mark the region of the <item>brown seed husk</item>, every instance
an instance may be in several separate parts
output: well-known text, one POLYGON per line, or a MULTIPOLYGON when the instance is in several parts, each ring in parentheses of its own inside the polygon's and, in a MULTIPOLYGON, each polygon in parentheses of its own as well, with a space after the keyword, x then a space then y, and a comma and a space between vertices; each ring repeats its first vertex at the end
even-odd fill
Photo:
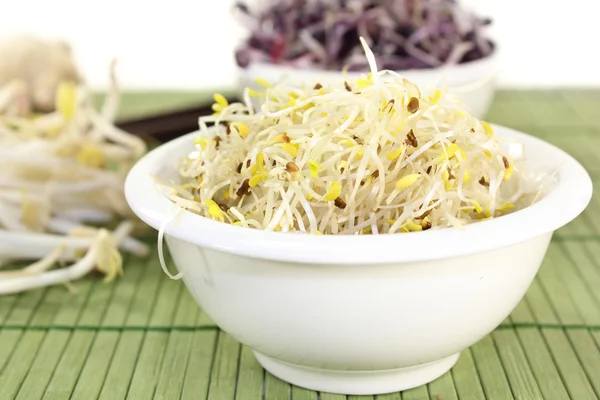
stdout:
POLYGON ((419 102, 418 98, 414 97, 411 97, 407 106, 407 110, 412 114, 416 113, 419 109, 419 102))
POLYGON ((416 148, 417 146, 418 148, 418 142, 415 135, 413 130, 412 129, 408 132, 407 137, 405 143, 410 145, 416 148))
POLYGON ((345 209, 346 205, 347 205, 345 201, 339 197, 337 197, 334 201, 334 205, 339 208, 341 209, 345 209))
POLYGON ((239 197, 244 196, 242 195, 247 195, 250 193, 249 188, 250 188, 249 183, 249 179, 245 179, 239 189, 236 191, 236 195, 239 197))

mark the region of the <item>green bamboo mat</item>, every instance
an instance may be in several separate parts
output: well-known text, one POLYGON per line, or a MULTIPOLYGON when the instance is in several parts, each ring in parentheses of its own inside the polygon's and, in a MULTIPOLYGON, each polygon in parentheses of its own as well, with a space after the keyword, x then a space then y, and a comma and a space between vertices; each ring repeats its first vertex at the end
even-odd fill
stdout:
MULTIPOLYGON (((448 374, 426 386, 386 396, 344 396, 313 392, 292 386, 263 371, 248 349, 217 328, 207 315, 199 309, 181 282, 171 281, 162 274, 155 254, 146 260, 125 259, 125 276, 114 283, 104 284, 97 275, 74 283, 75 296, 62 287, 37 290, 18 295, 0 297, 0 400, 17 399, 212 399, 381 400, 574 399, 578 400, 595 399, 600 396, 600 197, 596 196, 584 215, 557 233, 539 273, 526 296, 508 319, 489 336, 462 353, 459 362, 448 374)), ((586 166, 597 184, 600 180, 600 91, 564 91, 560 92, 500 92, 488 120, 533 133, 567 150, 586 166)))

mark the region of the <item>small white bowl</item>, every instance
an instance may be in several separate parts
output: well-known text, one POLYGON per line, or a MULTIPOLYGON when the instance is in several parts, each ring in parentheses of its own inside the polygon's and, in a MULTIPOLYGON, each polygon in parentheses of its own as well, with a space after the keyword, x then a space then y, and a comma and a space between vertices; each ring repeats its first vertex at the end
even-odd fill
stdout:
MULTIPOLYGON (((498 48, 486 58, 462 64, 439 68, 398 71, 401 75, 425 89, 441 87, 446 83, 448 91, 454 94, 460 99, 476 118, 484 118, 492 102, 496 88, 496 77, 499 71, 499 65, 498 48)), ((293 84, 300 86, 305 82, 315 83, 319 81, 343 81, 342 72, 311 69, 302 69, 263 63, 252 63, 248 68, 239 70, 239 85, 238 94, 241 98, 246 87, 261 91, 261 86, 254 81, 258 77, 273 82, 277 81, 283 76, 287 76, 293 84)), ((348 79, 357 79, 365 73, 348 72, 348 79)))
MULTIPOLYGON (((502 138, 514 139, 525 144, 528 166, 535 170, 553 173, 560 167, 556 186, 536 204, 506 216, 469 225, 462 229, 440 229, 414 233, 354 236, 323 236, 259 231, 213 221, 185 211, 166 230, 167 243, 175 263, 194 298, 219 327, 253 350, 259 362, 272 374, 293 384, 315 390, 346 394, 378 394, 403 390, 425 384, 441 376, 455 364, 461 351, 475 343, 496 328, 510 313, 525 294, 541 263, 553 233, 581 213, 590 201, 592 190, 591 180, 583 167, 565 152, 539 139, 498 126, 495 133, 502 138)), ((131 208, 143 220, 156 229, 173 214, 174 205, 158 191, 152 175, 176 177, 175 166, 177 159, 190 153, 195 132, 153 150, 135 165, 127 178, 125 192, 131 208)), ((507 150, 517 157, 521 147, 509 146, 507 150)))

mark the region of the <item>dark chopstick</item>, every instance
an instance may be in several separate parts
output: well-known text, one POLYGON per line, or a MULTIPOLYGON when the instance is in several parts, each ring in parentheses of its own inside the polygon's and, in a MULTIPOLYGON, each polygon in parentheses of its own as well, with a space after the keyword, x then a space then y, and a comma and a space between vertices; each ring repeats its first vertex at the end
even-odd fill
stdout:
MULTIPOLYGON (((177 111, 135 119, 122 121, 117 124, 121 129, 150 141, 163 143, 182 135, 188 133, 198 130, 198 118, 204 116, 212 114, 211 104, 201 106, 183 109, 177 111)), ((232 102, 237 100, 231 99, 232 102)))

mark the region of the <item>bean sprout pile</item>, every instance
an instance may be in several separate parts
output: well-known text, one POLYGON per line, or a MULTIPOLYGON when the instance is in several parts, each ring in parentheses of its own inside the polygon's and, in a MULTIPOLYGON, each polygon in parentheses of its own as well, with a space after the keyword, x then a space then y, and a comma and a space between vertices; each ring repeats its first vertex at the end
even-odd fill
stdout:
POLYGON ((200 118, 200 134, 195 141, 195 149, 177 165, 181 182, 170 182, 170 199, 181 207, 210 219, 261 230, 318 234, 375 234, 419 231, 448 227, 459 227, 469 223, 498 217, 530 204, 539 194, 539 185, 527 178, 511 157, 503 151, 491 125, 473 117, 458 99, 438 89, 426 96, 417 86, 392 71, 378 71, 372 52, 362 40, 371 72, 356 81, 320 82, 299 88, 287 83, 284 77, 277 85, 257 79, 264 88, 262 92, 246 89, 243 103, 229 104, 223 96, 215 95, 214 115, 200 118), (262 106, 257 113, 252 107, 252 98, 260 98, 262 106))
POLYGON ((149 253, 146 245, 130 237, 134 224, 131 220, 123 220, 114 231, 95 227, 110 222, 116 217, 127 218, 132 216, 123 196, 124 179, 133 162, 147 150, 142 140, 118 129, 113 123, 119 102, 113 64, 111 71, 111 86, 102 110, 96 111, 86 87, 70 82, 63 82, 57 90, 55 111, 41 115, 31 115, 27 89, 23 83, 15 81, 0 88, 0 266, 17 261, 34 261, 15 270, 0 270, 0 294, 15 293, 35 288, 67 283, 83 276, 95 269, 106 275, 105 280, 111 280, 122 273, 122 260, 119 248, 141 257, 149 253))

